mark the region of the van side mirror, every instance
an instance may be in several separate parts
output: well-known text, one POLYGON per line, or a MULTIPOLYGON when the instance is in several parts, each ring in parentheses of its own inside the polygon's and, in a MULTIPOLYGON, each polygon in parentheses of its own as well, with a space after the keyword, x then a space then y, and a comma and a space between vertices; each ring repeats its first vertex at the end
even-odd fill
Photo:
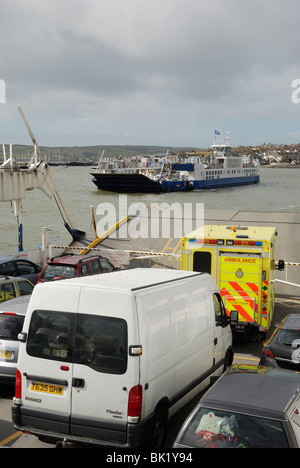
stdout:
POLYGON ((23 332, 22 332, 18 334, 18 340, 23 343, 25 343, 27 339, 27 333, 23 332))
POLYGON ((236 326, 238 323, 238 312, 236 310, 232 310, 230 313, 230 325, 236 326))
POLYGON ((285 264, 284 260, 278 260, 278 262, 276 264, 276 269, 280 271, 283 271, 285 268, 285 264))

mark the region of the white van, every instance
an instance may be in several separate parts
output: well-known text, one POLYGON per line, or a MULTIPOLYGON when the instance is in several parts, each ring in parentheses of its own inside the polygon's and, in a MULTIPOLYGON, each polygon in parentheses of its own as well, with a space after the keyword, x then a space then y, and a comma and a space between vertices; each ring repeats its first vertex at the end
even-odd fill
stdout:
POLYGON ((91 276, 38 284, 31 298, 22 332, 19 336, 20 348, 16 384, 16 393, 12 409, 13 421, 16 429, 29 432, 48 442, 64 441, 119 447, 136 447, 149 440, 152 447, 158 447, 162 442, 168 418, 210 383, 209 376, 220 375, 233 361, 232 334, 222 301, 214 281, 210 275, 194 272, 142 268, 115 272, 105 275, 91 276))

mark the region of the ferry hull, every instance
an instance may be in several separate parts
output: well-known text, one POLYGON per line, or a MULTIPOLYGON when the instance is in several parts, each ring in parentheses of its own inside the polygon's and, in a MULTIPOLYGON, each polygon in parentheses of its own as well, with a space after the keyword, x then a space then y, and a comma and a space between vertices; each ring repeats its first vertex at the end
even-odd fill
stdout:
POLYGON ((210 189, 247 185, 258 183, 260 179, 259 175, 243 177, 232 177, 209 180, 179 181, 170 181, 162 179, 160 182, 153 180, 142 174, 93 174, 93 179, 92 180, 98 189, 108 191, 123 193, 155 193, 210 189))
POLYGON ((92 182, 101 190, 124 193, 159 193, 163 192, 161 184, 157 181, 155 181, 142 174, 136 173, 138 174, 95 174, 95 173, 90 175, 94 176, 93 177, 92 182))
POLYGON ((209 180, 203 180, 193 181, 193 189, 196 190, 223 188, 237 186, 247 185, 259 183, 260 179, 259 174, 254 176, 240 177, 232 177, 209 180))

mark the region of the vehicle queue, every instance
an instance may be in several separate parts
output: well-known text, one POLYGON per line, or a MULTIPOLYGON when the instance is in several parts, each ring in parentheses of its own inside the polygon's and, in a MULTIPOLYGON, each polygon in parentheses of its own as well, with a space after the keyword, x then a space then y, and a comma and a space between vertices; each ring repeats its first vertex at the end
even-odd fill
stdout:
MULTIPOLYGON (((294 415, 297 415, 298 407, 294 407, 293 411, 290 416, 290 425, 295 428, 294 432, 289 429, 287 434, 286 431, 283 437, 284 443, 283 441, 284 446, 300 446, 299 437, 299 431, 297 430, 298 422, 298 418, 294 415)), ((212 445, 211 446, 216 446, 215 444, 219 443, 221 439, 224 446, 224 437, 231 441, 231 444, 236 443, 238 439, 233 437, 233 431, 230 432, 228 424, 225 430, 225 434, 222 428, 223 432, 215 432, 212 430, 208 431, 207 429, 202 429, 205 427, 200 425, 200 431, 198 430, 197 432, 201 432, 203 435, 203 430, 212 434, 206 435, 206 442, 210 441, 212 445), (226 431, 228 432, 226 436, 226 431), (216 441, 218 438, 218 442, 216 441), (229 430, 229 436, 228 434, 229 430)), ((271 339, 268 344, 264 347, 261 361, 260 365, 255 370, 255 366, 244 366, 242 373, 246 378, 251 380, 251 375, 253 380, 253 376, 261 375, 265 373, 266 375, 270 375, 269 370, 262 365, 266 356, 269 358, 271 357, 267 353, 270 347, 271 339)), ((299 353, 297 351, 299 345, 297 340, 299 339, 296 335, 294 331, 294 337, 293 341, 288 342, 283 340, 281 344, 284 348, 288 346, 293 348, 293 351, 296 351, 297 354, 293 353, 293 359, 290 359, 291 363, 288 363, 291 369, 297 371, 300 367, 300 360, 297 360, 299 353)), ((224 420, 226 420, 232 416, 236 417, 230 408, 227 403, 226 410, 228 414, 224 415, 218 415, 212 411, 212 408, 209 408, 209 413, 206 414, 206 419, 208 418, 211 423, 214 418, 214 423, 217 423, 218 426, 222 426, 224 429, 224 420), (223 418, 223 422, 221 425, 221 420, 216 418, 223 418)), ((244 446, 247 447, 245 436, 249 442, 249 435, 245 435, 243 441, 239 443, 238 447, 240 448, 244 446)), ((222 304, 219 308, 219 312, 215 303, 214 308, 215 320, 217 320, 217 316, 222 308, 222 304)), ((279 362, 276 359, 274 355, 274 360, 272 365, 276 367, 281 367, 283 361, 279 362)), ((229 370, 226 375, 230 374, 235 374, 239 373, 236 367, 229 370)), ((289 372, 294 375, 294 379, 293 382, 297 382, 298 377, 298 373, 294 374, 293 372, 289 372)), ((220 385, 226 381, 225 377, 221 379, 216 385, 220 385)), ((247 425, 248 429, 252 434, 253 428, 251 430, 251 425, 247 425)), ((287 415, 285 414, 282 418, 282 420, 287 420, 287 415)), ((255 446, 255 441, 251 441, 251 446, 255 446)), ((9 359, 9 356, 4 355, 5 360, 9 359)), ((262 415, 257 416, 262 419, 259 420, 260 422, 263 420, 262 415)), ((297 395, 297 391, 295 386, 294 394, 297 395)), ((286 398, 290 398, 292 396, 286 394, 286 398)), ((185 427, 189 424, 188 419, 184 427, 185 427)), ((243 411, 239 410, 239 415, 241 415, 243 411)), ((266 424, 266 427, 270 428, 270 424, 266 424)), ((274 429, 277 434, 279 429, 274 429)), ((278 329, 283 328, 281 324, 278 329)), ((176 444, 180 443, 177 439, 176 444)), ((296 395, 294 400, 297 401, 296 395)), ((210 425, 209 427, 211 428, 214 426, 210 425)), ((277 332, 274 335, 276 338, 277 332)), ((287 376, 289 373, 284 374, 287 376)), ((145 386, 148 383, 146 382, 145 386)), ((206 446, 209 446, 207 443, 206 446)), ((300 382, 299 385, 300 388, 300 382)), ((250 441, 249 444, 250 447, 250 441)), ((1 325, 1 320, 0 323, 1 325)), ((162 443, 162 438, 161 441, 162 443)), ((189 446, 191 445, 186 445, 189 446)))

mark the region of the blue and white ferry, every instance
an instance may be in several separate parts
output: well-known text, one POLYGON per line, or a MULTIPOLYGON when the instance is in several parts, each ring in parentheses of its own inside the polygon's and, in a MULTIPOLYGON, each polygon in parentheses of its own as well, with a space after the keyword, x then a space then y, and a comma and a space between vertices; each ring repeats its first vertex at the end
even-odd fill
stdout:
POLYGON ((260 165, 258 160, 253 159, 249 156, 233 156, 229 142, 228 134, 222 142, 215 136, 210 157, 196 156, 192 156, 180 158, 176 162, 172 162, 172 158, 168 158, 168 153, 165 159, 159 170, 153 170, 153 164, 150 171, 149 167, 141 168, 124 167, 112 170, 98 170, 92 174, 94 183, 99 189, 116 192, 135 193, 155 193, 181 191, 209 189, 214 189, 218 188, 252 184, 258 183, 260 179, 260 165))

